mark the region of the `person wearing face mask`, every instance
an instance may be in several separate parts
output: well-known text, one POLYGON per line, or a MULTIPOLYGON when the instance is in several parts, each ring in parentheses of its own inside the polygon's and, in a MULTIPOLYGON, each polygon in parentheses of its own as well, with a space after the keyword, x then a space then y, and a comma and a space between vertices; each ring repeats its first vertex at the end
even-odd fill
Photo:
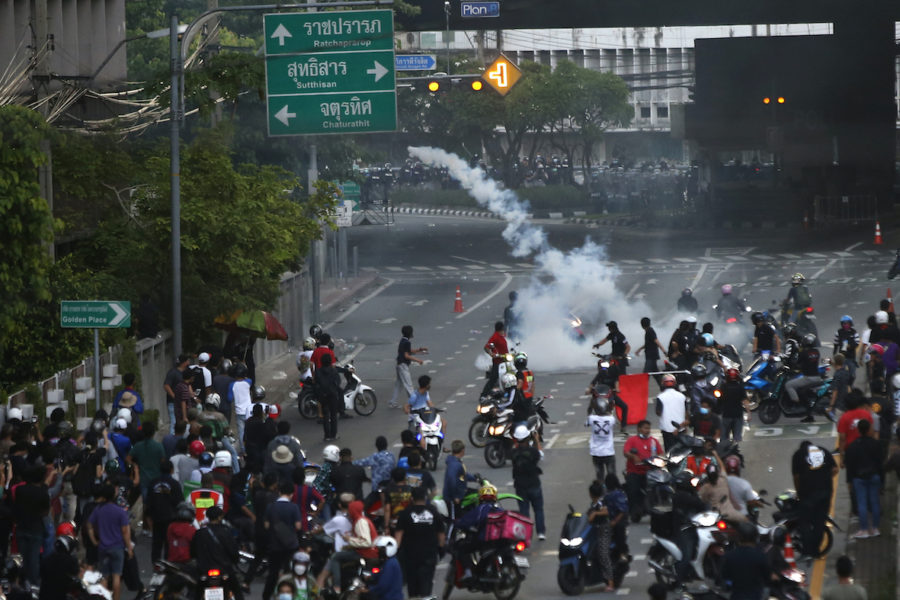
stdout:
POLYGON ((298 551, 293 555, 291 565, 291 574, 284 576, 279 582, 276 591, 275 600, 308 600, 310 597, 310 592, 314 589, 315 581, 309 570, 310 562, 310 556, 306 552, 298 551))
POLYGON ((640 421, 637 425, 638 434, 629 437, 624 446, 623 452, 626 462, 626 492, 630 507, 636 511, 638 506, 643 506, 642 490, 646 489, 646 478, 649 467, 643 463, 644 460, 663 453, 663 448, 659 441, 650 436, 650 422, 645 419, 640 421))
POLYGON ((713 412, 712 399, 707 397, 703 397, 700 402, 700 406, 697 413, 691 419, 691 425, 694 431, 694 436, 702 438, 710 438, 718 440, 720 436, 722 427, 720 417, 713 412))

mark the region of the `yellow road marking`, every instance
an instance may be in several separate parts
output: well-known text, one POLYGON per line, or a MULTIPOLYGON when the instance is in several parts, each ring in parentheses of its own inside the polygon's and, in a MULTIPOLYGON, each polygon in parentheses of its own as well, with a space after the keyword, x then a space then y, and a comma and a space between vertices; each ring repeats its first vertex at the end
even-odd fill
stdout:
MULTIPOLYGON (((826 565, 827 555, 814 561, 809 589, 811 597, 816 600, 820 598, 824 579, 826 565)), ((833 489, 831 501, 830 516, 834 519, 834 514, 837 490, 839 485, 838 480, 841 470, 841 458, 839 454, 834 456, 838 468, 838 472, 833 478, 833 489)))

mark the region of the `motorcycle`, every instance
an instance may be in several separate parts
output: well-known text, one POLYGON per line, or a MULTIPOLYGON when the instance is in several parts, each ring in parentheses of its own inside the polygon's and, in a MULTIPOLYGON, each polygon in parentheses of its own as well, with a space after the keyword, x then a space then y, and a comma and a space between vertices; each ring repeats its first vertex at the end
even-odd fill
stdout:
POLYGON ((618 588, 630 568, 631 557, 622 553, 611 544, 610 557, 613 567, 613 574, 603 573, 599 565, 594 562, 596 539, 595 526, 588 522, 587 515, 577 512, 569 504, 569 512, 564 520, 558 553, 559 563, 557 574, 557 583, 565 595, 580 595, 587 586, 605 584, 609 579, 613 580, 614 586, 618 588))
POLYGON ((757 412, 762 423, 769 425, 776 423, 782 414, 787 417, 798 417, 806 415, 806 407, 811 405, 815 414, 824 415, 828 407, 832 389, 832 378, 826 378, 828 365, 819 366, 819 371, 823 378, 822 383, 814 387, 809 387, 800 391, 799 396, 799 402, 792 402, 785 389, 788 380, 798 377, 788 366, 781 365, 777 371, 770 395, 760 404, 757 412))
MULTIPOLYGON (((722 557, 728 544, 727 525, 717 512, 707 511, 692 516, 688 527, 694 530, 697 540, 694 557, 689 557, 693 578, 708 580, 715 582, 720 579, 722 557)), ((676 572, 675 565, 682 560, 683 554, 676 542, 653 532, 652 537, 655 543, 648 552, 648 562, 655 575, 657 581, 673 589, 682 582, 682 577, 676 572)))
MULTIPOLYGON (((465 589, 471 592, 492 593, 497 600, 512 600, 516 595, 530 565, 527 558, 519 556, 530 544, 532 525, 531 520, 511 511, 490 514, 486 527, 485 541, 473 545, 474 551, 472 557, 474 564, 471 568, 472 578, 464 577, 466 566, 457 552, 453 554, 446 576, 441 600, 448 600, 454 588, 465 589)), ((454 528, 453 534, 455 546, 475 533, 454 528)))
POLYGON ((748 397, 748 408, 752 411, 756 411, 762 401, 770 395, 773 381, 783 358, 764 350, 749 366, 743 378, 743 384, 748 397))
MULTIPOLYGON (((493 422, 488 426, 488 434, 490 438, 484 449, 485 460, 491 468, 501 468, 512 454, 513 444, 513 439, 512 435, 514 427, 512 419, 514 413, 512 409, 495 410, 493 422)), ((529 416, 526 425, 532 433, 537 432, 538 436, 542 439, 543 422, 550 422, 547 413, 541 408, 546 397, 542 397, 533 400, 535 414, 529 416)))
POLYGON ((424 446, 423 456, 425 467, 434 472, 437 468, 438 460, 441 454, 444 435, 442 431, 442 420, 440 414, 444 410, 437 408, 428 408, 416 412, 413 421, 416 432, 416 439, 424 446))
POLYGON ((778 510, 773 515, 774 520, 780 525, 785 527, 792 540, 793 548, 797 554, 815 559, 825 556, 830 550, 833 544, 834 536, 831 527, 841 530, 837 523, 826 513, 825 515, 826 525, 823 529, 823 536, 819 543, 817 548, 809 547, 812 545, 804 539, 806 515, 804 507, 800 503, 795 490, 787 490, 775 498, 774 502, 778 510))
POLYGON ((191 591, 196 589, 198 582, 194 574, 190 572, 188 566, 164 560, 159 560, 153 565, 154 573, 149 583, 149 598, 176 598, 180 596, 191 595, 191 591))
POLYGON ((476 415, 473 419, 469 429, 468 436, 470 443, 476 448, 483 448, 488 442, 490 437, 488 429, 492 421, 492 413, 496 406, 499 399, 498 394, 493 393, 483 395, 479 398, 479 402, 476 406, 476 415))
POLYGON ((229 576, 219 569, 213 568, 207 570, 206 573, 200 575, 199 582, 199 589, 203 592, 198 597, 202 600, 224 600, 233 596, 226 593, 226 587, 229 583, 229 576))
MULTIPOLYGON (((816 340, 815 346, 819 346, 820 342, 817 329, 815 312, 814 307, 811 306, 801 309, 796 319, 796 329, 798 340, 807 334, 811 334, 815 336, 816 340)), ((789 323, 795 310, 793 306, 783 305, 781 312, 782 337, 785 338, 783 331, 785 326, 789 323)))
MULTIPOLYGON (((376 410, 377 399, 373 389, 362 382, 360 377, 356 373, 355 367, 352 362, 337 369, 344 374, 345 384, 343 391, 343 397, 345 410, 353 410, 361 416, 369 416, 376 410)), ((310 420, 319 418, 318 399, 313 386, 310 382, 300 382, 300 390, 297 394, 298 410, 303 417, 310 420)))

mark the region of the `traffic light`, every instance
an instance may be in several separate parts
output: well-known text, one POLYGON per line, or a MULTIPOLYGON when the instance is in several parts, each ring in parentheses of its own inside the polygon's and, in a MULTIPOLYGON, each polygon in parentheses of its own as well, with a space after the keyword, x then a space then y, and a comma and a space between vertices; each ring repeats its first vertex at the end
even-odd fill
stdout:
POLYGON ((420 77, 399 79, 398 83, 411 82, 413 89, 418 87, 418 83, 424 81, 426 90, 433 94, 441 93, 450 91, 451 89, 464 91, 481 92, 484 87, 484 83, 480 75, 451 75, 453 76, 440 75, 440 76, 421 78, 420 77))
MULTIPOLYGON (((774 101, 778 104, 786 104, 786 99, 782 96, 777 96, 774 101)), ((762 99, 763 104, 768 105, 772 103, 773 99, 767 96, 762 99)))

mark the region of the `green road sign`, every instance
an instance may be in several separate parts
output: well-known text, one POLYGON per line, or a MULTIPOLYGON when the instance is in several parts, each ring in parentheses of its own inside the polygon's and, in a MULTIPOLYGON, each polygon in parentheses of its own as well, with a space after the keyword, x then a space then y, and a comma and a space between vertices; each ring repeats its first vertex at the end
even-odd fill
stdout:
POLYGON ((290 95, 345 90, 394 91, 395 87, 393 62, 395 57, 392 51, 376 51, 374 52, 350 52, 308 54, 268 57, 266 61, 266 72, 268 96, 290 95))
POLYGON ((126 328, 131 326, 131 303, 127 301, 62 301, 60 313, 61 319, 61 326, 65 328, 126 328))
POLYGON ((285 13, 264 15, 264 23, 266 55, 306 53, 310 52, 394 50, 393 29, 393 11, 381 9, 376 10, 340 11, 308 13, 285 13))
POLYGON ((266 45, 266 78, 269 136, 314 134, 363 133, 397 130, 397 119, 393 41, 393 14, 391 10, 364 10, 320 13, 293 13, 264 15, 266 45))
POLYGON ((390 131, 396 129, 396 97, 394 92, 354 92, 307 95, 268 97, 269 136, 282 135, 360 133, 383 131, 390 131))

